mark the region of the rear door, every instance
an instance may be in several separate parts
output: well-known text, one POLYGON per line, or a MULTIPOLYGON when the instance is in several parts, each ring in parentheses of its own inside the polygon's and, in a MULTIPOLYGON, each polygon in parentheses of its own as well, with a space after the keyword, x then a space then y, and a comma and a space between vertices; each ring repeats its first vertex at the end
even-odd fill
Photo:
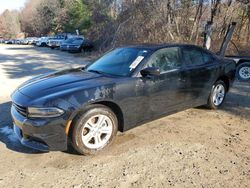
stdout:
POLYGON ((210 92, 211 88, 217 77, 219 70, 219 63, 217 58, 212 54, 207 51, 197 47, 193 47, 187 46, 189 47, 183 47, 182 50, 182 60, 185 66, 185 73, 183 74, 183 78, 186 82, 187 90, 187 99, 190 100, 207 100, 207 98, 210 92))

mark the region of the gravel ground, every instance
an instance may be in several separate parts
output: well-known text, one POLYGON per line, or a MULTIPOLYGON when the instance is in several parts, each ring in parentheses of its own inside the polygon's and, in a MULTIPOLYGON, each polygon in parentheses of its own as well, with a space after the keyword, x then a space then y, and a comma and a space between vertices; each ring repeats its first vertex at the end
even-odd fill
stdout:
POLYGON ((58 152, 40 153, 21 146, 13 133, 10 115, 10 94, 19 84, 35 75, 63 68, 79 66, 86 63, 89 59, 78 58, 71 54, 45 48, 36 48, 29 46, 18 46, 0 45, 0 82, 1 86, 0 99, 0 187, 38 187, 159 187, 242 187, 250 187, 250 82, 235 82, 234 86, 228 95, 225 103, 221 110, 215 111, 199 108, 190 109, 149 123, 123 133, 119 133, 114 143, 109 149, 97 156, 83 156, 77 155, 72 152, 58 152))

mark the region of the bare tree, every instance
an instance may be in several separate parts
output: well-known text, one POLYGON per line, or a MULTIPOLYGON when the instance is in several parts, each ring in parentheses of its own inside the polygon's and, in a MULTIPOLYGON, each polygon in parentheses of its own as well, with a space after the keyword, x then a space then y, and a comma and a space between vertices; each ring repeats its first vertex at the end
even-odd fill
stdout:
POLYGON ((0 35, 1 35, 6 38, 14 38, 21 32, 20 28, 19 13, 16 11, 11 11, 7 10, 3 12, 3 13, 0 17, 0 35))
MULTIPOLYGON (((19 17, 21 24, 21 31, 24 31, 28 36, 34 35, 38 36, 60 32, 74 32, 77 28, 88 37, 96 42, 103 49, 123 44, 134 43, 158 43, 175 42, 194 43, 200 45, 202 44, 202 35, 205 23, 209 21, 213 23, 213 33, 212 38, 216 43, 223 38, 229 23, 233 21, 238 21, 235 37, 238 37, 236 43, 242 43, 250 40, 250 0, 160 0, 66 0, 28 0, 19 17)), ((0 35, 5 35, 18 31, 18 20, 16 25, 10 29, 5 28, 9 28, 8 24, 12 20, 6 21, 6 14, 0 17, 0 35)))
POLYGON ((213 23, 214 23, 214 19, 217 14, 219 10, 219 6, 221 2, 221 0, 211 0, 211 17, 210 22, 213 23))

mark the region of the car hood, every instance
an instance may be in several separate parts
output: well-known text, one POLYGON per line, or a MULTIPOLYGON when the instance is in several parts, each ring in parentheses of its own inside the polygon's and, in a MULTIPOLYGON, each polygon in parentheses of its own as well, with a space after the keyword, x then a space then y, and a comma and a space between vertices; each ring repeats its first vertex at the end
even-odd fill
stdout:
POLYGON ((56 42, 60 41, 60 42, 65 40, 63 39, 51 39, 48 41, 52 42, 56 42))
POLYGON ((81 45, 80 41, 79 43, 65 42, 63 42, 62 45, 67 45, 72 46, 81 45))
POLYGON ((62 45, 67 45, 71 44, 71 42, 63 42, 62 45))
POLYGON ((101 74, 93 73, 84 71, 81 69, 68 69, 70 70, 66 70, 40 76, 32 79, 26 82, 18 88, 18 91, 27 96, 33 99, 35 98, 39 98, 44 97, 50 95, 55 95, 67 92, 68 91, 73 91, 88 88, 92 88, 97 87, 106 83, 110 83, 111 79, 111 78, 108 77, 101 74))

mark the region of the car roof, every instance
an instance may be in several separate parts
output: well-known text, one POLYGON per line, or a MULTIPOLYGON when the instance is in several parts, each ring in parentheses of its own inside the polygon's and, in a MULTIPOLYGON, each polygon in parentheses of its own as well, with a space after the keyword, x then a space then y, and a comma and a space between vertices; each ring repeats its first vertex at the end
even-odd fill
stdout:
POLYGON ((190 44, 184 44, 170 43, 166 43, 164 44, 140 44, 132 45, 124 46, 120 46, 122 49, 122 47, 126 48, 124 47, 131 48, 139 48, 143 49, 152 50, 154 51, 162 48, 171 47, 196 47, 200 48, 202 47, 190 44))

